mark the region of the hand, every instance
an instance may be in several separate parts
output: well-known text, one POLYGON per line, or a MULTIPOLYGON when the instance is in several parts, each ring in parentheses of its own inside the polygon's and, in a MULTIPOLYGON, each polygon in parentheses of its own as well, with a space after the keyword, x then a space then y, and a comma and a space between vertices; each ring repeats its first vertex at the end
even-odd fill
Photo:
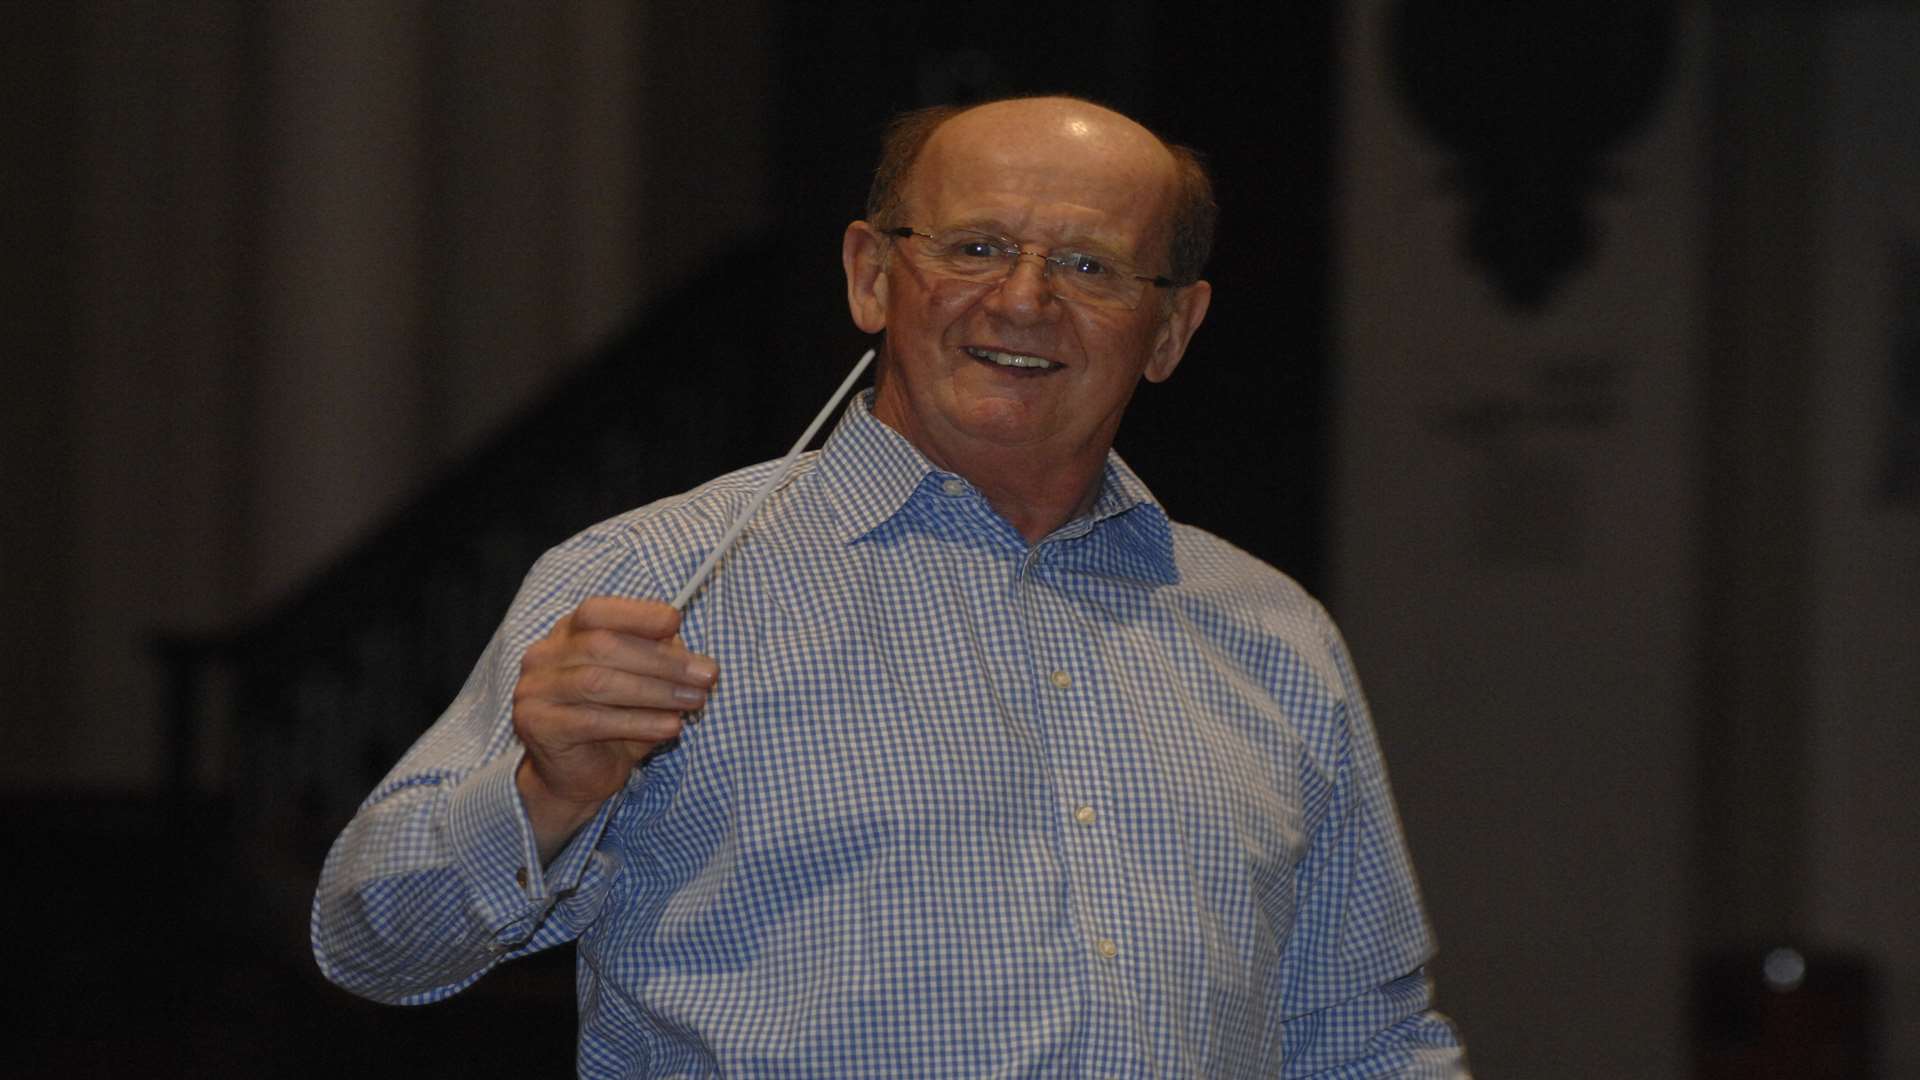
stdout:
POLYGON ((595 596, 584 601, 525 652, 513 696, 513 728, 528 752, 515 777, 544 861, 550 860, 607 799, 622 789, 634 766, 681 732, 684 713, 701 707, 718 673, 713 659, 690 652, 676 637, 681 613, 661 601, 595 596))

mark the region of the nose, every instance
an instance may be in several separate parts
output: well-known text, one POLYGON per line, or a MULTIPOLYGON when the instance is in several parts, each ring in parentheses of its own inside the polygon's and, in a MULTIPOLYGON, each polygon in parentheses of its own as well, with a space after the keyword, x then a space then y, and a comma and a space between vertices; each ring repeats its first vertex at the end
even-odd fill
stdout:
POLYGON ((1043 255, 1031 252, 1020 252, 1013 260, 1008 275, 989 293, 987 300, 992 307, 1007 314, 1032 316, 1044 312, 1048 305, 1056 301, 1048 276, 1051 266, 1043 255), (1027 259, 1033 259, 1032 266, 1028 264, 1027 259))

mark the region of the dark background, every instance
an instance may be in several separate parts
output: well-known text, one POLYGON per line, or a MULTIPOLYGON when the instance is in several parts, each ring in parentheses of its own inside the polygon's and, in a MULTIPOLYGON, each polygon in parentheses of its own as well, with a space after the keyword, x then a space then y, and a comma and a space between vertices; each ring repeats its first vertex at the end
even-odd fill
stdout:
MULTIPOLYGON (((1699 438, 1670 464, 1700 479, 1685 505, 1641 509, 1697 524, 1687 579, 1652 582, 1651 624, 1692 628, 1659 675, 1700 684, 1665 702, 1697 760, 1645 759, 1646 718, 1597 734, 1513 705, 1542 689, 1630 702, 1639 672, 1606 661, 1514 674, 1521 688, 1462 686, 1435 661, 1503 640, 1495 612, 1520 610, 1558 647, 1634 653, 1512 593, 1593 580, 1537 567, 1524 535, 1493 546, 1521 563, 1481 596, 1413 597, 1369 626, 1336 607, 1371 685, 1458 694, 1381 711, 1380 725, 1442 943, 1438 987, 1486 1069, 1615 1041, 1633 1016, 1659 1028, 1620 1060, 1690 1061, 1699 1076, 1864 1076, 1915 987, 1891 860, 1911 857, 1911 698, 1878 700, 1847 716, 1817 695, 1860 671, 1896 688, 1899 658, 1815 655, 1832 641, 1911 641, 1910 623, 1877 638, 1845 619, 1887 597, 1826 593, 1814 506, 1910 537, 1920 380, 1889 378, 1886 469, 1873 491, 1820 491, 1847 426, 1816 415, 1829 351, 1819 320, 1875 298, 1824 294, 1830 262, 1874 263, 1883 242, 1823 234, 1834 165, 1825 32, 1871 3, 1460 5, 1429 0, 1265 4, 664 3, 77 1, 10 5, 0 53, 8 329, 0 407, 0 708, 15 745, 0 763, 0 831, 9 860, 8 1076, 559 1075, 573 1062, 571 953, 507 965, 449 1003, 411 1010, 366 1004, 322 983, 306 951, 304 914, 322 853, 355 804, 454 692, 537 552, 596 519, 782 451, 866 343, 847 321, 838 258, 840 231, 859 211, 883 121, 900 108, 1023 92, 1069 92, 1113 104, 1211 158, 1223 209, 1210 314, 1173 382, 1141 389, 1119 447, 1173 513, 1250 549, 1321 594, 1354 584, 1352 550, 1335 547, 1331 429, 1357 369, 1416 399, 1423 358, 1333 355, 1370 312, 1340 314, 1335 258, 1390 249, 1439 204, 1472 224, 1411 300, 1505 288, 1507 350, 1605 244, 1687 235, 1692 245, 1644 255, 1658 280, 1699 282, 1669 307, 1616 282, 1576 344, 1602 359, 1630 349, 1637 312, 1701 325, 1685 355, 1621 356, 1623 372, 1699 380, 1680 424, 1699 438), (623 10, 634 131, 624 176, 646 300, 585 347, 560 343, 582 194, 568 161, 594 77, 575 71, 583 15, 623 10), (1593 221, 1644 181, 1610 159, 1651 112, 1693 117, 1695 143, 1644 165, 1694 193, 1636 204, 1685 208, 1698 222, 1593 221), (1365 135, 1338 129, 1356 25, 1374 13, 1401 29, 1385 76, 1415 97, 1365 135), (1847 896, 1875 955, 1817 950, 1803 991, 1784 995, 1755 980, 1759 952, 1817 924, 1814 899, 1847 896), (1441 166, 1400 186, 1419 202, 1335 224, 1362 159, 1336 160, 1367 140, 1417 139, 1441 166), (369 149, 330 122, 390 132, 403 168, 314 157, 369 149), (1859 792, 1815 792, 1816 752, 1852 754, 1859 792), (1458 627, 1462 649, 1394 639, 1398 620, 1458 627), (373 256, 327 262, 352 229, 373 256), (485 423, 463 392, 514 406, 485 423), (364 340, 329 332, 375 309, 364 340), (1517 929, 1488 914, 1542 908, 1517 929), (1814 845, 1841 834, 1853 862, 1814 845)), ((1432 440, 1346 415, 1343 450, 1432 440)), ((1883 593, 1914 579, 1905 549, 1871 577, 1883 593)), ((1868 142, 1912 144, 1911 108, 1868 142)), ((1593 522, 1594 550, 1645 522, 1593 522)), ((1582 453, 1642 449, 1576 431, 1582 453)), ((1495 403, 1460 426, 1514 423, 1495 403)))
MULTIPOLYGON (((1020 93, 1070 93, 1110 104, 1206 154, 1218 178, 1223 227, 1209 273, 1218 298, 1180 373, 1178 395, 1142 390, 1120 447, 1178 517, 1216 530, 1314 585, 1320 569, 1324 489, 1331 10, 1324 2, 1195 10, 1136 0, 1114 4, 787 3, 774 6, 771 36, 773 226, 650 308, 470 460, 453 463, 380 535, 259 616, 162 646, 229 664, 241 642, 278 641, 271 656, 243 660, 293 682, 294 654, 322 653, 368 593, 436 558, 427 536, 453 522, 482 523, 502 508, 470 490, 491 470, 556 475, 569 468, 558 431, 619 424, 612 402, 655 407, 664 392, 691 420, 666 436, 672 460, 540 514, 515 540, 530 553, 609 512, 782 451, 864 343, 846 317, 838 257, 839 230, 859 212, 882 125, 899 109, 1020 93), (696 363, 685 378, 659 368, 658 353, 703 348, 724 324, 749 364, 696 363), (1286 477, 1251 501, 1235 490, 1255 462, 1286 477)), ((359 1001, 320 982, 290 921, 341 807, 311 800, 305 824, 261 834, 245 792, 196 793, 189 782, 160 797, 26 796, 9 799, 4 825, 30 888, 15 891, 16 964, 38 977, 9 979, 14 1075, 199 1076, 232 1070, 251 1075, 561 1075, 572 1062, 571 950, 505 968, 451 1002, 403 1011, 359 1001)), ((13 298, 35 309, 16 344, 51 357, 70 346, 74 297, 59 286, 78 217, 74 139, 81 18, 52 4, 32 7, 7 47, 14 206, 30 205, 19 239, 38 259, 9 261, 13 298)), ((448 642, 441 684, 465 671, 506 597, 448 642)), ((701 80, 657 86, 653 114, 672 116, 676 94, 706 94, 701 80)), ((375 777, 404 745, 403 732, 363 754, 360 770, 375 777)), ((400 725, 420 725, 450 690, 436 684, 400 725)), ((655 187, 690 186, 697 217, 699 177, 673 177, 655 187)), ((267 106, 241 103, 257 133, 267 106)), ((262 16, 246 32, 264 49, 262 16)), ((236 302, 261 305, 243 281, 236 302)))

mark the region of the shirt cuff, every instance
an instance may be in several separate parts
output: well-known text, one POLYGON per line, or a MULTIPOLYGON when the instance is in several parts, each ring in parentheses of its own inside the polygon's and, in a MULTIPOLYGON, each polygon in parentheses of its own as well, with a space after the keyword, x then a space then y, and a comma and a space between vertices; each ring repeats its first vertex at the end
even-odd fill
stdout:
POLYGON ((583 825, 549 867, 542 868, 532 827, 514 779, 525 750, 517 746, 468 776, 453 792, 448 803, 448 834, 455 862, 466 879, 478 919, 492 931, 496 944, 516 945, 528 939, 557 896, 578 887, 602 831, 624 793, 609 798, 590 821, 583 825))

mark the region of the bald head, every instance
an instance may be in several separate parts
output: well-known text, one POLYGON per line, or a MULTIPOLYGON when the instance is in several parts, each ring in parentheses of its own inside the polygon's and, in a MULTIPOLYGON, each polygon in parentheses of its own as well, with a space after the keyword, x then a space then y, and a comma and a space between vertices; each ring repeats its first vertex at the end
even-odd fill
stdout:
POLYGON ((991 152, 996 145, 1011 147, 1053 144, 1094 168, 1100 163, 1119 169, 1163 198, 1168 275, 1183 285, 1199 279, 1211 248, 1217 214, 1209 177, 1195 152, 1167 141, 1121 113, 1069 96, 1002 99, 973 106, 937 106, 902 114, 889 125, 866 205, 866 220, 881 228, 895 226, 916 170, 930 150, 938 154, 959 148, 991 152))
POLYGON ((1159 173, 1162 180, 1170 184, 1174 168, 1173 156, 1162 140, 1143 126, 1120 113, 1077 99, 1062 97, 1043 97, 1000 100, 979 105, 960 111, 938 127, 928 138, 929 146, 959 142, 1057 144, 1090 159, 1149 168, 1159 173))

